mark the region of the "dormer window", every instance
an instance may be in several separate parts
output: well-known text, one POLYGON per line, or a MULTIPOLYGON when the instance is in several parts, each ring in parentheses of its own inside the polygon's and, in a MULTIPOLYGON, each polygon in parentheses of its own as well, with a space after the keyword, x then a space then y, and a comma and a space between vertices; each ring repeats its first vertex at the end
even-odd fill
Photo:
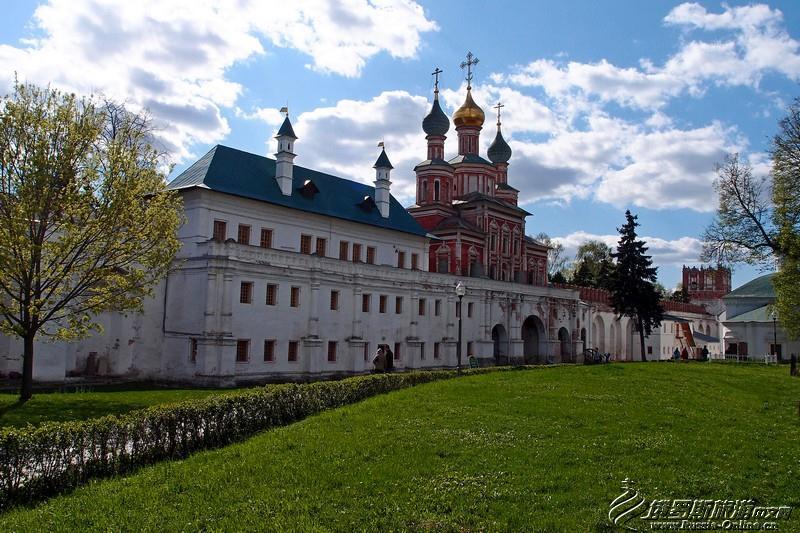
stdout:
POLYGON ((370 212, 377 207, 374 200, 371 196, 366 195, 358 205, 360 208, 366 212, 370 212))
POLYGON ((303 184, 299 189, 302 196, 309 199, 313 199, 314 195, 320 192, 317 187, 311 179, 306 179, 303 184))

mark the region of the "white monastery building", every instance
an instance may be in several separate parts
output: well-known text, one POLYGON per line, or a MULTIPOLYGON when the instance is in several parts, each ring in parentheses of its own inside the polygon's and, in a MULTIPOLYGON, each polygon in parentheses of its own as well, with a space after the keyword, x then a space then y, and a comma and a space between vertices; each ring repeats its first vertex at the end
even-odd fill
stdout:
MULTIPOLYGON (((484 159, 477 151, 485 116, 468 89, 463 106, 454 113, 457 155, 445 158, 450 121, 439 106, 437 82, 431 111, 421 123, 429 148, 417 167, 417 203, 405 210, 391 194, 391 164, 385 150, 376 158, 374 187, 293 164, 302 149, 287 116, 277 134, 275 159, 217 145, 168 185, 183 197, 186 220, 178 235, 183 244, 173 268, 140 313, 102 315, 104 333, 75 343, 35 344, 34 379, 53 382, 99 376, 229 385, 244 382, 370 372, 378 344, 390 345, 398 369, 456 367, 459 313, 463 326, 463 364, 471 357, 480 364, 582 362, 587 349, 612 353, 619 359, 640 359, 638 337, 629 319, 616 317, 602 292, 547 284, 547 248, 526 235, 526 211, 517 205, 517 191, 508 180, 512 152, 501 132, 499 108, 495 138, 484 159), (460 309, 454 288, 460 280, 467 289, 460 309)), ((647 339, 647 359, 669 359, 675 346, 698 348, 705 342, 712 354, 720 352, 717 318, 697 305, 670 311, 661 329, 647 339)), ((22 344, 18 339, 0 335, 0 375, 12 376, 21 369, 22 344)))

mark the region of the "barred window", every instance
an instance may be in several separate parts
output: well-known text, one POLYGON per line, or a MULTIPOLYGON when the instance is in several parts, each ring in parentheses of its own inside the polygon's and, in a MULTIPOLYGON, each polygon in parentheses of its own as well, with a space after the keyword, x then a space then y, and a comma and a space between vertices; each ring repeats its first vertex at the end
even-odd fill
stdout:
POLYGON ((251 227, 248 225, 239 224, 238 229, 237 238, 237 242, 241 244, 250 245, 250 239, 251 227))
POLYGON ((266 305, 273 306, 277 304, 277 300, 278 284, 268 284, 266 292, 266 305))
POLYGON ((247 362, 249 358, 249 348, 250 340, 237 340, 236 351, 236 362, 240 363, 247 362))
POLYGON ((264 362, 274 362, 275 348, 276 341, 273 339, 268 339, 264 341, 264 362))
POLYGON ((241 282, 240 289, 240 303, 247 304, 251 304, 252 302, 253 282, 241 282))
POLYGON ((260 247, 265 248, 272 248, 273 229, 262 228, 261 231, 260 243, 260 247))
POLYGON ((213 227, 213 240, 220 242, 224 242, 226 239, 226 227, 227 225, 225 221, 218 220, 214 220, 213 227))

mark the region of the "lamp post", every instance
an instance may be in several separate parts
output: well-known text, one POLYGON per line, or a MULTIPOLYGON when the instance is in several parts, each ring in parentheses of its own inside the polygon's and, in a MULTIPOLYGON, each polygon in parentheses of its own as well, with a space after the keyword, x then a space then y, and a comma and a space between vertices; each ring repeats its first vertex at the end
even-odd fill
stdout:
MULTIPOLYGON (((773 322, 773 343, 771 353, 773 356, 777 355, 777 320, 778 316, 777 311, 773 309, 770 316, 773 322)), ((777 363, 777 357, 776 360, 777 363)))
POLYGON ((462 317, 463 313, 462 304, 462 300, 466 292, 466 288, 463 283, 459 281, 455 287, 455 291, 458 298, 458 333, 457 356, 457 369, 458 373, 461 373, 462 345, 462 317))

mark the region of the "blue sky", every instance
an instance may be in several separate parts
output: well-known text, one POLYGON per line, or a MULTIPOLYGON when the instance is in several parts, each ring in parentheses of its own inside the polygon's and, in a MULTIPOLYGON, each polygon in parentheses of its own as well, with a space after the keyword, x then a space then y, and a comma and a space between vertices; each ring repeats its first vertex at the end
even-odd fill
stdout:
MULTIPOLYGON (((231 0, 223 2, 148 0, 133 2, 58 0, 31 2, 4 0, 0 7, 0 86, 7 90, 15 72, 21 79, 56 86, 83 94, 101 93, 150 111, 175 163, 174 176, 217 142, 264 155, 274 152, 272 137, 281 119, 278 109, 287 104, 298 135, 297 163, 365 182, 372 181, 377 141, 384 140, 393 163, 393 193, 405 206, 413 202, 413 165, 426 157, 421 122, 431 103, 433 67, 443 68, 442 97, 449 114, 463 101, 465 84, 458 65, 469 49, 480 58, 473 82, 475 97, 490 118, 496 101, 504 102, 503 130, 514 151, 508 176, 529 212, 528 233, 544 232, 563 241, 570 254, 587 238, 600 238, 613 245, 626 207, 637 213, 665 286, 678 283, 681 264, 697 264, 701 232, 711 219, 717 202, 712 188, 714 165, 730 152, 739 152, 761 175, 768 173, 768 144, 787 105, 800 93, 800 3, 795 1, 759 3, 731 2, 608 1, 508 2, 356 0, 336 2, 231 0)), ((733 275, 735 287, 758 274, 752 267, 738 267, 733 275)), ((494 121, 488 117, 482 138, 483 151, 494 136, 494 121)), ((455 153, 455 133, 451 131, 446 151, 455 153)))

